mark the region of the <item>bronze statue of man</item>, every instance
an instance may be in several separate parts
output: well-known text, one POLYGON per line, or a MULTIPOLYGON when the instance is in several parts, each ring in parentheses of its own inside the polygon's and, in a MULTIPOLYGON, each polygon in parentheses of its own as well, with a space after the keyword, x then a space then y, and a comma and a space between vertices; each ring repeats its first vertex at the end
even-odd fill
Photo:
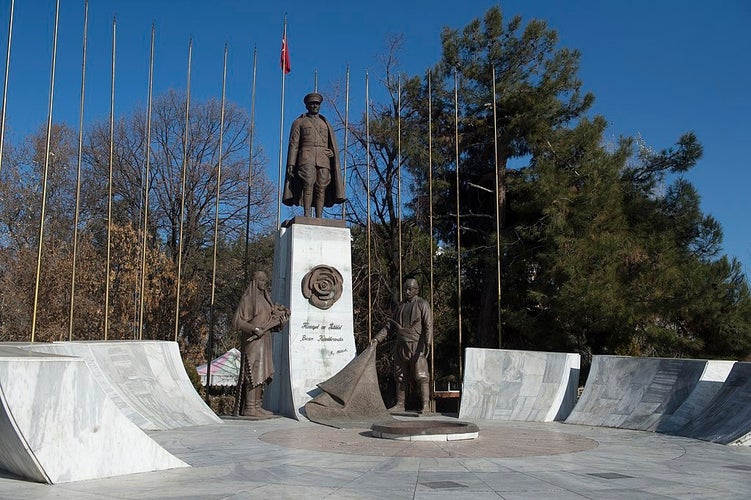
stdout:
POLYGON ((433 331, 433 317, 429 303, 425 300, 418 296, 419 289, 417 281, 413 278, 409 278, 404 281, 404 298, 395 311, 388 325, 381 329, 373 339, 372 344, 377 344, 385 339, 390 332, 395 333, 396 343, 393 360, 394 368, 394 374, 397 386, 396 393, 396 404, 389 409, 393 412, 405 411, 405 404, 406 388, 412 382, 419 384, 422 400, 422 407, 421 412, 428 412, 430 407, 430 377, 427 358, 432 343, 433 331))
POLYGON ((288 321, 290 312, 284 305, 272 303, 268 289, 268 278, 264 272, 258 271, 253 274, 252 280, 243 295, 233 318, 233 326, 242 332, 243 374, 243 392, 245 403, 241 411, 241 415, 259 417, 269 416, 273 413, 263 409, 261 404, 264 385, 271 381, 274 371, 272 356, 272 342, 270 332, 280 330, 288 321))
POLYGON ((303 206, 305 217, 311 217, 314 206, 317 218, 322 218, 324 208, 345 202, 345 196, 340 167, 338 147, 332 126, 319 112, 323 98, 321 94, 314 92, 307 94, 303 99, 308 112, 303 114, 292 123, 288 145, 287 164, 284 186, 283 203, 289 206, 303 206))

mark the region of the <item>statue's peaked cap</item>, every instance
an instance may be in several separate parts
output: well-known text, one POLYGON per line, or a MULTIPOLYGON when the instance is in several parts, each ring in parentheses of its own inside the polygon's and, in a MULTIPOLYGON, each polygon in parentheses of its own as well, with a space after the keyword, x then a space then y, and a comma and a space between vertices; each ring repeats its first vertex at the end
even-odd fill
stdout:
POLYGON ((320 93, 315 92, 305 95, 305 96, 303 100, 306 105, 310 102, 316 102, 320 103, 323 101, 323 97, 320 93))

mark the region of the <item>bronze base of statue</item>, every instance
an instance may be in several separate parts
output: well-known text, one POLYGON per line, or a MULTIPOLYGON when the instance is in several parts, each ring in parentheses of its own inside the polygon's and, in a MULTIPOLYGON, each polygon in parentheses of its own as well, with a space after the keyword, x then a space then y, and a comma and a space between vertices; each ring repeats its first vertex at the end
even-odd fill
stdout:
POLYGON ((294 224, 298 224, 311 225, 325 227, 333 227, 346 228, 348 223, 344 220, 336 219, 325 219, 302 216, 294 216, 293 218, 286 220, 281 223, 281 226, 287 228, 294 224))

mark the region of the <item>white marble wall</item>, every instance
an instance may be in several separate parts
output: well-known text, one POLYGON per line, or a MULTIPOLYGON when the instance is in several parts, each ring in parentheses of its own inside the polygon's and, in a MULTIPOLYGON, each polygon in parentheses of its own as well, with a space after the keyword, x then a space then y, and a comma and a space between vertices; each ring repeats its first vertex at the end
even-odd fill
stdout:
POLYGON ((186 374, 177 343, 169 341, 83 341, 79 342, 64 342, 27 344, 26 348, 34 351, 81 357, 85 360, 95 379, 121 411, 140 428, 147 430, 163 430, 222 422, 205 403, 196 391, 186 374))
POLYGON ((751 446, 751 362, 736 362, 733 366, 721 388, 704 409, 682 428, 672 433, 678 435, 724 444, 751 446))
POLYGON ((564 419, 573 406, 577 389, 580 358, 578 354, 509 350, 467 348, 459 418, 476 419, 532 421, 550 421, 564 419))
POLYGON ((121 413, 93 378, 90 370, 82 359, 33 353, 0 346, 0 435, 3 444, 0 448, 0 468, 34 481, 59 483, 188 466, 167 452, 121 413))
POLYGON ((274 336, 275 368, 274 378, 265 398, 265 407, 297 419, 304 418, 304 405, 318 393, 317 384, 326 380, 338 372, 355 357, 354 327, 352 297, 351 241, 349 228, 294 223, 288 227, 281 229, 275 251, 275 263, 272 294, 274 301, 288 305, 291 311, 289 323, 283 331, 274 336), (340 272, 343 278, 343 294, 333 306, 325 310, 319 309, 309 303, 302 294, 301 284, 304 277, 311 269, 319 265, 332 266, 340 272))
POLYGON ((734 361, 708 360, 698 383, 683 404, 667 419, 663 421, 656 427, 656 431, 666 433, 674 433, 694 419, 706 408, 722 387, 735 362, 734 361))
POLYGON ((679 407, 685 402, 700 380, 707 360, 663 358, 643 358, 620 356, 602 356, 598 355, 593 358, 591 370, 581 397, 576 406, 567 419, 566 423, 624 428, 640 430, 656 430, 662 421, 668 420, 679 407))

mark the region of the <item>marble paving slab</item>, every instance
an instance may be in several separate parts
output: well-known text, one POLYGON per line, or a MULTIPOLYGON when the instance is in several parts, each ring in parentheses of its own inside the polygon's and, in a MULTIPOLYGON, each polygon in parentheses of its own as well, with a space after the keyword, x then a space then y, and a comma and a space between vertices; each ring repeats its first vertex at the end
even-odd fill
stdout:
POLYGON ((152 438, 193 467, 53 485, 39 484, 0 475, 0 498, 37 500, 41 498, 74 499, 201 499, 290 498, 311 500, 370 499, 398 500, 447 499, 611 499, 700 498, 747 499, 751 484, 751 447, 727 446, 666 434, 560 423, 479 421, 480 437, 472 441, 432 442, 410 442, 376 439, 363 429, 340 430, 286 417, 261 421, 231 420, 223 424, 152 432, 152 438))

